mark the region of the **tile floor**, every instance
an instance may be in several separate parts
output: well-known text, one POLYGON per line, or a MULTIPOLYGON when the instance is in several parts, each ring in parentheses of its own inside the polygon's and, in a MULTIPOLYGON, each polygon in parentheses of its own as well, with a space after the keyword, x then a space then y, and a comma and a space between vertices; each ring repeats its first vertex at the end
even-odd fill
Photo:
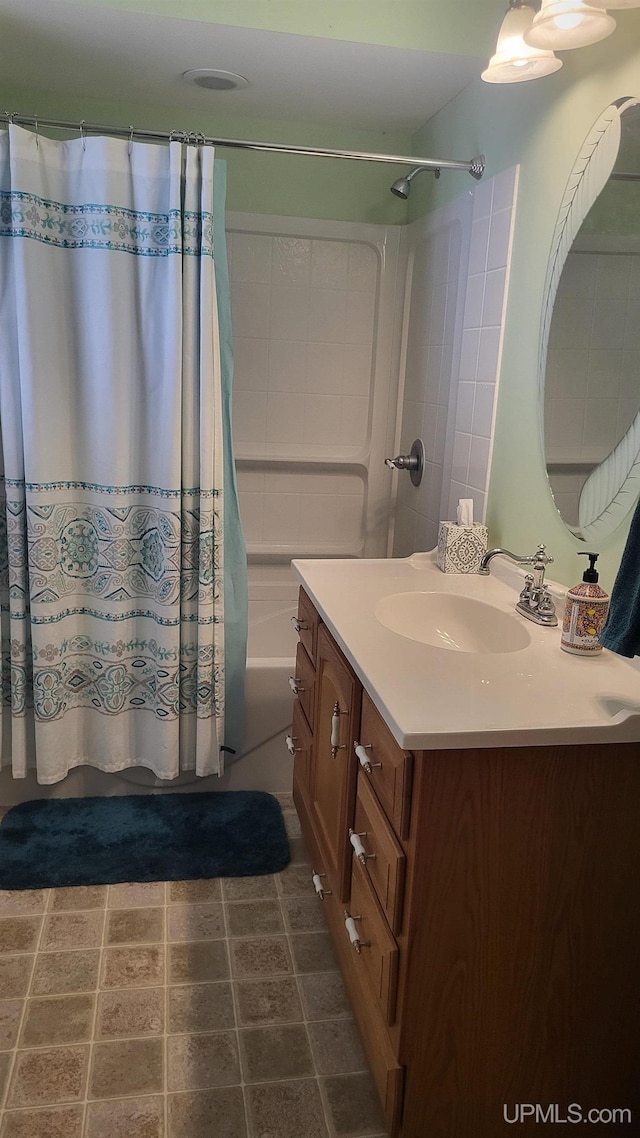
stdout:
POLYGON ((292 862, 282 873, 273 876, 0 893, 0 1138, 385 1138, 384 1123, 364 1060, 318 900, 310 891, 310 873, 290 796, 280 796, 290 837, 292 862))

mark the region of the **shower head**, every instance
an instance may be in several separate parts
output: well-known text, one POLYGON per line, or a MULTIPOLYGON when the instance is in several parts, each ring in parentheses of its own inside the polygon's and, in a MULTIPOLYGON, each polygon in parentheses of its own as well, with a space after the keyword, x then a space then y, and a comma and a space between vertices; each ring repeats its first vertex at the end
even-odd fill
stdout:
MULTIPOLYGON (((411 181, 415 176, 426 169, 426 167, 416 167, 407 175, 396 180, 390 188, 393 194, 405 200, 408 198, 411 190, 411 181)), ((436 168, 434 172, 436 178, 440 177, 440 170, 436 168)))
POLYGON ((390 188, 393 194, 401 198, 406 200, 410 193, 411 187, 410 182, 408 177, 401 177, 394 182, 390 188))

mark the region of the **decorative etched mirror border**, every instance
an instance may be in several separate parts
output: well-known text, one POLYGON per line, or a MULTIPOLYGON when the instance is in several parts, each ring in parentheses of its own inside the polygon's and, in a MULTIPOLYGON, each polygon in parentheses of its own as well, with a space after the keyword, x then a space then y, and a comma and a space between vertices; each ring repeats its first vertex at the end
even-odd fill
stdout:
MULTIPOLYGON (((574 240, 587 214, 608 180, 617 158, 621 135, 621 117, 625 110, 640 103, 640 98, 624 98, 609 106, 597 120, 583 144, 565 189, 553 237, 545 284, 541 329, 539 364, 540 392, 540 422, 544 431, 544 399, 546 363, 552 314, 561 274, 574 240)), ((585 541, 596 541, 612 533, 632 509, 640 493, 640 410, 626 434, 610 454, 587 478, 580 497, 578 527, 571 530, 576 536, 585 541)))

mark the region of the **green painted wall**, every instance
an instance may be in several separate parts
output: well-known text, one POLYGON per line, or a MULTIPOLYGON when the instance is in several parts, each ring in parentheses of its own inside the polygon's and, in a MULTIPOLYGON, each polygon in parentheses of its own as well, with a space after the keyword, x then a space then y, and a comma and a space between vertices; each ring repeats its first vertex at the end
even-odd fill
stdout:
MULTIPOLYGON (((294 155, 262 153, 221 148, 220 154, 228 163, 227 207, 231 210, 395 225, 406 222, 407 205, 389 192, 389 186, 404 168, 395 165, 294 155)), ((137 128, 164 131, 175 129, 201 132, 211 137, 244 139, 379 153, 412 154, 410 134, 367 131, 281 120, 256 120, 230 115, 194 113, 190 116, 178 115, 171 107, 138 103, 93 100, 82 94, 67 97, 34 90, 6 89, 0 76, 0 106, 15 113, 125 127, 132 122, 137 128)))
MULTIPOLYGON (((470 156, 477 151, 486 153, 488 176, 519 163, 520 173, 488 510, 491 543, 526 551, 543 540, 555 558, 552 576, 569 585, 580 579, 581 565, 574 553, 585 547, 568 532, 555 509, 547 484, 540 427, 539 334, 546 265, 559 205, 575 158, 582 143, 599 114, 612 101, 627 96, 640 96, 640 11, 616 12, 617 31, 602 43, 563 54, 564 66, 559 72, 543 79, 516 85, 493 86, 477 81, 433 118, 414 140, 416 153, 447 151, 470 156)), ((463 191, 459 175, 443 175, 439 182, 423 179, 411 199, 411 217, 434 207, 463 191)), ((628 522, 601 546, 602 584, 609 588, 615 578, 628 527, 628 522)))

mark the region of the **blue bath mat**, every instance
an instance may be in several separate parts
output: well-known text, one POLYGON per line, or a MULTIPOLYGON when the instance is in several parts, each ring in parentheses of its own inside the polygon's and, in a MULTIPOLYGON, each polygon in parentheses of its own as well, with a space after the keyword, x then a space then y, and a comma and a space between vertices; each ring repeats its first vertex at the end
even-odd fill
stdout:
POLYGON ((272 795, 257 791, 237 791, 103 797, 39 799, 11 808, 0 823, 0 888, 9 890, 131 882, 141 882, 271 874, 283 869, 289 862, 289 847, 280 805, 272 795))

